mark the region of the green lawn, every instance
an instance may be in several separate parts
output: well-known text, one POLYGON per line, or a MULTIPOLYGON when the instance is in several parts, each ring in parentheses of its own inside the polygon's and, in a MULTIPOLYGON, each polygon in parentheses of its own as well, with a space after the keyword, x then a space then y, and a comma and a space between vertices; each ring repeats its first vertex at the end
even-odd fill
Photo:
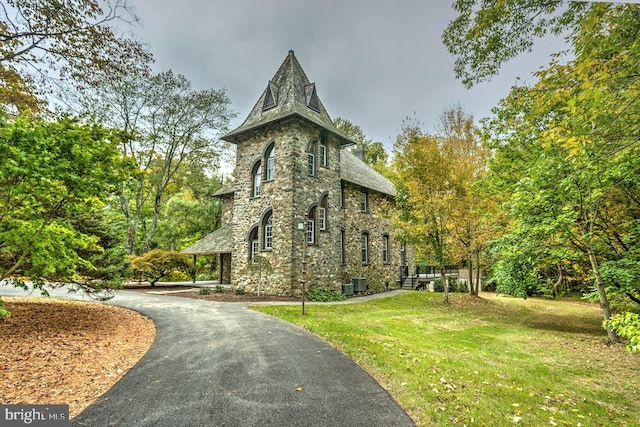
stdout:
POLYGON ((524 300, 486 295, 480 299, 458 294, 451 295, 452 305, 444 306, 441 293, 412 292, 396 297, 349 305, 307 306, 307 314, 303 319, 299 306, 260 306, 253 309, 279 317, 299 325, 326 339, 349 356, 376 378, 420 425, 504 425, 545 426, 563 425, 580 426, 640 426, 640 356, 626 354, 622 346, 606 347, 599 307, 585 303, 552 301, 532 299, 524 300))

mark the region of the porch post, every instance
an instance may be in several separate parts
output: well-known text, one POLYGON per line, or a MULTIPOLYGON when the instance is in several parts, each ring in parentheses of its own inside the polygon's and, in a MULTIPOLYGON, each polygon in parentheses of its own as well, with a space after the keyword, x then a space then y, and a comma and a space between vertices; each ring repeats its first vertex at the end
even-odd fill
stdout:
POLYGON ((196 277, 197 271, 196 273, 197 267, 196 260, 197 256, 195 253, 193 256, 194 269, 193 272, 193 281, 194 285, 196 281, 196 277))

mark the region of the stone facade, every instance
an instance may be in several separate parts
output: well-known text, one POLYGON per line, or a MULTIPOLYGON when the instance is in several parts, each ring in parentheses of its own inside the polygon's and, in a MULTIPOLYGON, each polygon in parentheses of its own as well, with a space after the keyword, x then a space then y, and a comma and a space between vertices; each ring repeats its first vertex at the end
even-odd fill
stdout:
POLYGON ((401 261, 401 244, 393 238, 387 211, 392 209, 395 191, 391 183, 344 148, 354 143, 336 129, 317 96, 315 85, 309 82, 291 51, 243 124, 223 138, 236 145, 236 175, 232 186, 218 193, 223 205, 222 216, 223 224, 232 226, 232 249, 227 270, 232 284, 254 292, 260 282, 261 291, 267 294, 299 295, 304 260, 308 288, 341 290, 342 283, 349 283, 352 278, 365 278, 371 292, 397 287, 401 261), (296 229, 296 224, 303 224, 303 230, 296 229))

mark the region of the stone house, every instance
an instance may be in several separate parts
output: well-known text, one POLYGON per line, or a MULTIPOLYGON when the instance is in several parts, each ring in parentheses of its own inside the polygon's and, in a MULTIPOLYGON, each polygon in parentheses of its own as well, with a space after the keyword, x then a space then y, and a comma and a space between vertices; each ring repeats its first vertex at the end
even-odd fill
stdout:
POLYGON ((291 50, 242 124, 222 138, 236 145, 235 179, 233 183, 214 194, 222 201, 222 227, 183 251, 194 256, 217 254, 220 258, 220 276, 222 281, 254 291, 257 284, 255 264, 270 266, 260 281, 262 293, 293 295, 299 293, 304 261, 307 287, 340 290, 343 283, 350 283, 353 278, 364 278, 371 292, 397 287, 401 265, 413 264, 412 256, 391 234, 391 224, 385 212, 394 207, 395 190, 394 185, 346 148, 356 143, 336 128, 318 96, 315 84, 309 81, 291 50))

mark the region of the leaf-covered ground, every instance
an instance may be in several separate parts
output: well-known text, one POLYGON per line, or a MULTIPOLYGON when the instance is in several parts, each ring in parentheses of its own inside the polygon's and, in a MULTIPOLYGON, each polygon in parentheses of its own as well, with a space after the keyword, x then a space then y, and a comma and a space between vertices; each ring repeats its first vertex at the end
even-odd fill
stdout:
POLYGON ((91 303, 52 299, 18 298, 4 297, 5 306, 12 314, 11 318, 0 320, 0 335, 2 339, 0 350, 0 404, 69 404, 71 418, 76 415, 114 385, 147 351, 155 338, 155 326, 151 320, 135 312, 117 307, 91 303))

